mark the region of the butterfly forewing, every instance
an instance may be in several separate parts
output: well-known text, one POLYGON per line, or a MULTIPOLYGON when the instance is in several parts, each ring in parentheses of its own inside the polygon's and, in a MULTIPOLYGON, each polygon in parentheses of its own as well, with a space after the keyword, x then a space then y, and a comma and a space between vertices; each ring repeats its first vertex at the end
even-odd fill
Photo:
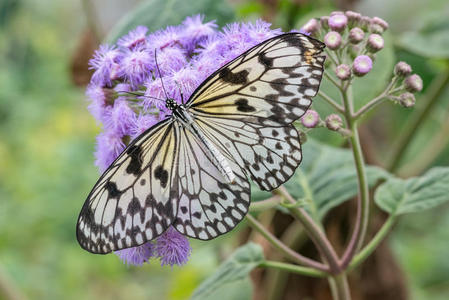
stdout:
POLYGON ((311 104, 311 99, 318 91, 323 71, 324 56, 320 55, 325 44, 298 33, 290 33, 273 38, 249 50, 210 76, 193 94, 187 105, 192 113, 202 116, 237 119, 247 122, 278 126, 291 123, 302 116, 311 104))
POLYGON ((94 187, 83 207, 78 220, 77 233, 78 240, 83 248, 94 253, 106 253, 116 250, 136 246, 154 238, 163 233, 174 220, 178 202, 178 173, 176 169, 178 142, 172 119, 167 119, 148 130, 127 147, 105 172, 94 187))

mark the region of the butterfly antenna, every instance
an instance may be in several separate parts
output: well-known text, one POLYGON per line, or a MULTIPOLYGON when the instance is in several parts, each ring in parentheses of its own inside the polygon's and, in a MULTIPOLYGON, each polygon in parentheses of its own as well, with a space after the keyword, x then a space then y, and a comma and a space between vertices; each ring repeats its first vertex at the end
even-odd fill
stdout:
POLYGON ((156 48, 155 50, 155 61, 158 73, 159 73, 160 78, 162 85, 163 90, 165 95, 167 99, 169 98, 165 89, 164 83, 163 82, 161 73, 159 67, 157 60, 156 48))
POLYGON ((182 104, 186 104, 184 102, 184 99, 181 87, 180 86, 178 83, 178 82, 175 81, 175 83, 177 86, 180 92, 181 100, 182 100, 182 104))
POLYGON ((142 95, 137 93, 126 91, 118 91, 118 93, 123 93, 133 95, 140 97, 150 98, 160 101, 165 101, 165 100, 158 98, 146 95, 142 95))

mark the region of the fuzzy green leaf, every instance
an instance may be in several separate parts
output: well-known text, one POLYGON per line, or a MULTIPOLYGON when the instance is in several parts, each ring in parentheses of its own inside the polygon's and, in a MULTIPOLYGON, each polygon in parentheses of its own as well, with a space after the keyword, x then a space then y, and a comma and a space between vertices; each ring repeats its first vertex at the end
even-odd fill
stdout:
POLYGON ((191 300, 214 299, 223 299, 218 295, 227 295, 226 299, 250 299, 252 291, 248 287, 248 274, 264 260, 262 248, 258 245, 253 243, 249 243, 237 249, 232 256, 227 259, 216 271, 216 272, 203 282, 195 291, 192 296, 191 300), (235 293, 236 289, 238 291, 242 291, 242 293, 235 293))
POLYGON ((430 170, 422 176, 410 178, 406 180, 395 178, 391 178, 383 184, 376 190, 375 197, 375 202, 380 208, 389 213, 395 215, 417 212, 437 206, 449 200, 449 167, 438 167, 430 170))

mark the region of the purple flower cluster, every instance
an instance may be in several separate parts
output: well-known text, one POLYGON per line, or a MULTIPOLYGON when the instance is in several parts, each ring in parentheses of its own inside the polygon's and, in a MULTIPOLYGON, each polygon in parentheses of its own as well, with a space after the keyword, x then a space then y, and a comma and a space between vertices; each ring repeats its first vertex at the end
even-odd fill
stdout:
MULTIPOLYGON (((165 106, 166 97, 174 98, 178 103, 187 100, 198 85, 217 69, 253 46, 269 38, 282 33, 280 29, 270 29, 270 24, 260 20, 253 23, 231 23, 219 31, 215 22, 204 22, 203 16, 197 15, 185 19, 181 25, 168 27, 152 33, 144 26, 139 26, 118 40, 116 45, 101 45, 89 63, 94 72, 86 92, 87 96, 90 100, 89 109, 92 114, 103 126, 103 132, 97 136, 96 164, 102 172, 109 166, 125 147, 125 142, 136 137, 165 117, 169 112, 165 106), (166 95, 162 86, 161 77, 167 93, 166 95)), ((152 258, 158 258, 162 265, 181 265, 187 262, 191 250, 188 240, 174 229, 170 228, 156 239, 138 247, 117 251, 116 254, 127 264, 140 265, 152 258)))

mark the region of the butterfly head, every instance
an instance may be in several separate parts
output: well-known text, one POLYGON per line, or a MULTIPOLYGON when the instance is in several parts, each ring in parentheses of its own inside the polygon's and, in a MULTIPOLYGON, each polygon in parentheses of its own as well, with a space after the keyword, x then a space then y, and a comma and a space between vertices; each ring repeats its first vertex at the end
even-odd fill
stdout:
POLYGON ((165 104, 167 109, 171 109, 169 110, 174 111, 179 106, 175 100, 171 98, 167 98, 166 100, 166 104, 165 104))

